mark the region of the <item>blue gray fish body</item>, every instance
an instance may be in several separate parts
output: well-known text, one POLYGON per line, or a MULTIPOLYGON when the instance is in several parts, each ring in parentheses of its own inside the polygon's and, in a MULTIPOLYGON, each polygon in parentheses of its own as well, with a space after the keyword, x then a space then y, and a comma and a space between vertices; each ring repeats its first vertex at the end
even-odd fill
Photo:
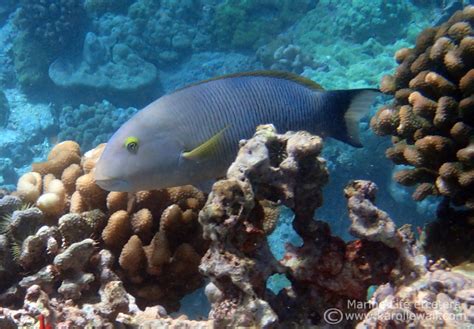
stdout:
POLYGON ((317 135, 333 137, 355 146, 360 146, 358 138, 358 120, 369 108, 377 92, 372 89, 325 91, 310 81, 280 73, 250 73, 219 78, 192 85, 160 98, 139 112, 120 128, 109 141, 97 165, 95 176, 97 183, 105 189, 132 191, 199 183, 208 179, 223 176, 228 167, 237 154, 239 140, 252 137, 257 125, 271 123, 281 132, 304 130, 317 135), (131 136, 136 137, 139 142, 138 151, 130 152, 124 145, 124 141, 131 136), (201 152, 200 146, 216 137, 211 150, 207 149, 201 152), (122 164, 113 166, 113 162, 122 164))

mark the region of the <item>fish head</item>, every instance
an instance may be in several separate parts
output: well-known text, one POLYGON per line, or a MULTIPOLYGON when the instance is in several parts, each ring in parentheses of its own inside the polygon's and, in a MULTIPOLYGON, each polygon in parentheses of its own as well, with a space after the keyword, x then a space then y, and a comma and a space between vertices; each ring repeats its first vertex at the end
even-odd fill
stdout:
POLYGON ((103 189, 110 191, 132 192, 170 187, 180 185, 182 178, 178 167, 181 151, 181 143, 172 136, 174 136, 167 127, 150 127, 151 123, 141 121, 139 117, 133 117, 116 132, 107 143, 94 171, 95 182, 103 189))

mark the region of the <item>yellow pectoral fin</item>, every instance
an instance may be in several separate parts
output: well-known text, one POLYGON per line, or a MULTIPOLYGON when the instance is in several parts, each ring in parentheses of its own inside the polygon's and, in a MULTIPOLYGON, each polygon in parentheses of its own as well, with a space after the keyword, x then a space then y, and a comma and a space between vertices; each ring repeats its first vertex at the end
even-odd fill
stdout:
POLYGON ((186 159, 198 161, 210 156, 217 151, 219 143, 222 139, 225 131, 230 127, 227 126, 221 130, 206 141, 192 150, 191 151, 183 152, 182 156, 186 159))

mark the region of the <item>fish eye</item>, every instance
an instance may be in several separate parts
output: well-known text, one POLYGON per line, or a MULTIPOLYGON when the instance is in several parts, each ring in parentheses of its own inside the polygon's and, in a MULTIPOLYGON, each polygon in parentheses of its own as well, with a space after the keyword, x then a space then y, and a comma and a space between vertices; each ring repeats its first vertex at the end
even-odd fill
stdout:
POLYGON ((138 151, 139 145, 139 140, 138 138, 133 136, 130 136, 125 139, 124 145, 128 151, 132 153, 136 153, 138 151))

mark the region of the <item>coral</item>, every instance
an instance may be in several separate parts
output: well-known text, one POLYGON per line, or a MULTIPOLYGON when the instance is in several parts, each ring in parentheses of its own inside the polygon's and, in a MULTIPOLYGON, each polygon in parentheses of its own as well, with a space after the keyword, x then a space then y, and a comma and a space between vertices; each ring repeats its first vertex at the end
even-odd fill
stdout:
POLYGON ((455 205, 464 205, 470 208, 474 207, 473 180, 474 167, 472 147, 474 121, 469 109, 472 105, 473 91, 473 65, 472 6, 467 6, 461 11, 456 12, 447 22, 438 27, 426 29, 418 36, 415 48, 399 50, 395 55, 396 60, 400 63, 394 75, 385 77, 381 83, 381 89, 386 93, 396 95, 392 104, 382 107, 371 120, 371 126, 376 135, 394 135, 394 146, 387 150, 387 157, 397 164, 411 165, 416 168, 398 172, 395 177, 396 181, 404 185, 416 185, 413 199, 420 201, 429 195, 448 197, 455 205))
POLYGON ((25 202, 30 203, 35 203, 37 199, 38 199, 42 192, 42 178, 40 174, 36 172, 30 172, 25 174, 18 180, 16 192, 21 199, 25 202))
POLYGON ((45 260, 51 260, 58 252, 61 245, 61 237, 57 228, 55 227, 42 226, 35 234, 29 236, 22 242, 21 251, 18 257, 18 263, 26 270, 32 270, 36 269, 43 264, 45 260))
POLYGON ((73 0, 57 0, 39 3, 36 1, 26 0, 22 0, 18 11, 15 18, 15 23, 20 31, 17 36, 14 42, 13 52, 17 77, 20 83, 25 86, 40 86, 47 81, 48 67, 56 55, 63 51, 64 48, 74 44, 81 34, 83 14, 83 7, 81 1, 73 0))
POLYGON ((367 314, 362 322, 358 324, 355 328, 378 328, 390 326, 403 327, 410 326, 420 328, 440 327, 455 328, 468 327, 472 325, 473 318, 469 308, 472 308, 472 300, 474 285, 472 278, 455 268, 449 269, 433 266, 428 272, 417 280, 409 284, 397 287, 392 286, 388 283, 380 286, 373 295, 371 302, 374 306, 367 314))
POLYGON ((395 225, 387 213, 379 209, 374 205, 377 188, 375 184, 369 181, 356 180, 350 183, 345 190, 345 195, 348 200, 349 217, 351 221, 350 232, 353 236, 373 242, 382 242, 387 246, 396 250, 398 254, 398 260, 400 263, 397 267, 403 271, 403 275, 410 277, 417 276, 426 273, 426 259, 416 245, 414 238, 409 226, 404 226, 397 230, 395 225))
POLYGON ((47 184, 44 193, 36 200, 36 205, 44 214, 48 216, 57 217, 65 211, 66 207, 66 192, 63 184, 61 180, 57 179, 54 179, 47 184))
POLYGON ((106 12, 121 12, 126 11, 131 2, 130 0, 84 0, 84 8, 89 15, 100 15, 106 12))
POLYGON ((301 0, 295 2, 289 1, 255 1, 227 0, 217 5, 211 27, 214 32, 213 36, 218 46, 223 48, 240 49, 247 49, 251 48, 256 49, 260 46, 268 42, 287 26, 302 16, 302 14, 314 7, 314 3, 309 1, 301 0), (262 19, 261 12, 269 13, 269 19, 262 19))
POLYGON ((82 104, 77 109, 70 106, 66 106, 59 112, 59 126, 60 130, 58 137, 62 140, 73 140, 78 142, 84 150, 90 150, 98 145, 107 141, 117 129, 138 110, 134 108, 117 108, 107 101, 103 101, 100 103, 96 103, 92 105, 88 106, 82 104))
POLYGON ((79 164, 74 163, 69 166, 65 168, 61 175, 61 180, 68 195, 72 195, 74 192, 76 188, 76 181, 83 173, 82 169, 79 164))
POLYGON ((120 210, 113 213, 109 218, 106 226, 102 232, 102 238, 106 246, 113 249, 119 249, 123 247, 129 238, 132 231, 131 230, 128 213, 124 210, 120 210))
POLYGON ((55 257, 53 262, 55 266, 64 276, 63 282, 58 289, 58 292, 68 299, 77 299, 81 297, 81 292, 88 288, 88 284, 94 281, 94 275, 90 273, 84 273, 83 270, 88 262, 90 257, 94 251, 94 241, 91 239, 87 239, 72 244, 61 253, 55 257))
POLYGON ((141 239, 136 235, 132 235, 125 245, 124 245, 120 254, 119 263, 121 267, 128 272, 127 274, 132 278, 139 274, 143 270, 146 260, 146 258, 141 239))
POLYGON ((50 65, 48 72, 49 76, 54 83, 58 86, 70 88, 85 88, 116 92, 135 92, 149 86, 154 83, 158 76, 156 67, 143 59, 133 51, 130 47, 125 44, 118 43, 111 46, 91 32, 86 35, 84 43, 83 57, 82 61, 76 62, 63 58, 59 58, 50 65), (100 56, 95 53, 101 52, 100 56))
POLYGON ((71 141, 65 141, 55 145, 49 154, 46 162, 36 163, 32 164, 32 171, 38 173, 42 175, 51 174, 58 178, 60 178, 63 171, 72 164, 76 164, 80 163, 81 157, 81 153, 79 144, 75 142, 71 141))
POLYGON ((107 222, 108 218, 102 211, 95 209, 95 210, 78 213, 68 213, 59 218, 58 223, 58 228, 62 236, 64 245, 69 245, 72 243, 79 242, 90 237, 96 237, 100 236, 107 222))
POLYGON ((7 124, 10 112, 8 101, 3 91, 0 90, 0 127, 2 127, 6 125, 7 124))
POLYGON ((265 68, 273 70, 287 71, 294 72, 300 75, 306 67, 315 67, 316 65, 311 56, 302 51, 301 47, 290 43, 289 41, 278 39, 258 48, 256 53, 257 57, 263 64, 265 68))
POLYGON ((129 201, 128 194, 125 192, 117 192, 111 191, 113 192, 108 193, 106 202, 107 208, 109 212, 114 213, 118 211, 119 210, 125 210, 127 209, 128 201, 129 201))
POLYGON ((95 182, 93 175, 90 171, 76 179, 76 190, 79 194, 82 200, 86 205, 90 209, 102 208, 105 203, 107 195, 106 191, 102 190, 95 182))
POLYGON ((321 139, 304 132, 276 134, 274 126, 258 126, 254 138, 241 142, 241 148, 235 162, 230 166, 226 178, 215 183, 207 202, 199 216, 199 221, 203 225, 204 237, 211 240, 211 246, 201 261, 200 270, 212 280, 206 287, 206 294, 213 305, 209 317, 218 327, 231 326, 307 326, 319 324, 325 309, 347 304, 349 299, 364 300, 369 285, 384 283, 392 276, 403 280, 402 269, 408 264, 406 275, 422 273, 422 263, 418 262, 409 234, 403 230, 397 230, 392 220, 372 204, 368 198, 374 198, 375 185, 363 182, 348 187, 349 205, 353 212, 354 230, 361 239, 347 243, 331 234, 327 224, 313 220, 313 213, 322 203, 321 189, 327 181, 327 171, 324 160, 318 156, 322 148, 321 139), (275 217, 274 204, 282 204, 292 209, 295 215, 293 227, 303 240, 302 247, 287 246, 283 259, 279 262, 270 253, 266 236, 272 230, 275 217), (267 278, 276 273, 284 273, 292 284, 277 295, 270 294, 266 287, 267 278), (371 187, 370 197, 365 192, 367 185, 371 187), (374 213, 380 215, 374 219, 374 213))
MULTIPOLYGON (((78 145, 67 141, 53 148, 48 157, 49 161, 32 166, 43 173, 29 172, 22 181, 28 181, 30 190, 32 177, 38 180, 40 195, 35 204, 44 210, 44 220, 61 235, 53 253, 48 251, 48 239, 35 235, 33 230, 31 237, 25 238, 34 250, 27 253, 29 260, 35 260, 32 264, 22 261, 24 268, 37 269, 40 263, 54 255, 60 259, 67 256, 66 250, 91 238, 112 251, 119 261, 115 269, 126 286, 138 299, 140 306, 158 302, 170 310, 178 310, 181 297, 203 285, 203 278, 198 271, 199 260, 206 250, 208 245, 202 238, 202 232, 197 219, 198 213, 205 201, 205 194, 191 186, 186 186, 150 191, 143 191, 132 194, 103 191, 96 185, 93 176, 95 164, 101 153, 104 145, 100 145, 80 157, 78 145), (170 291, 167 293, 149 293, 153 291, 170 291), (55 202, 61 200, 61 206, 57 208, 55 202), (67 209, 69 204, 69 213, 63 214, 67 209), (142 288, 149 285, 150 289, 142 288)), ((83 292, 94 279, 92 273, 76 273, 72 275, 70 268, 63 269, 61 265, 55 264, 60 273, 57 280, 62 280, 61 287, 59 292, 68 298, 77 299, 81 298, 83 292)), ((275 223, 275 210, 267 215, 271 220, 267 228, 271 230, 275 223)), ((36 282, 36 277, 25 282, 36 282)))

